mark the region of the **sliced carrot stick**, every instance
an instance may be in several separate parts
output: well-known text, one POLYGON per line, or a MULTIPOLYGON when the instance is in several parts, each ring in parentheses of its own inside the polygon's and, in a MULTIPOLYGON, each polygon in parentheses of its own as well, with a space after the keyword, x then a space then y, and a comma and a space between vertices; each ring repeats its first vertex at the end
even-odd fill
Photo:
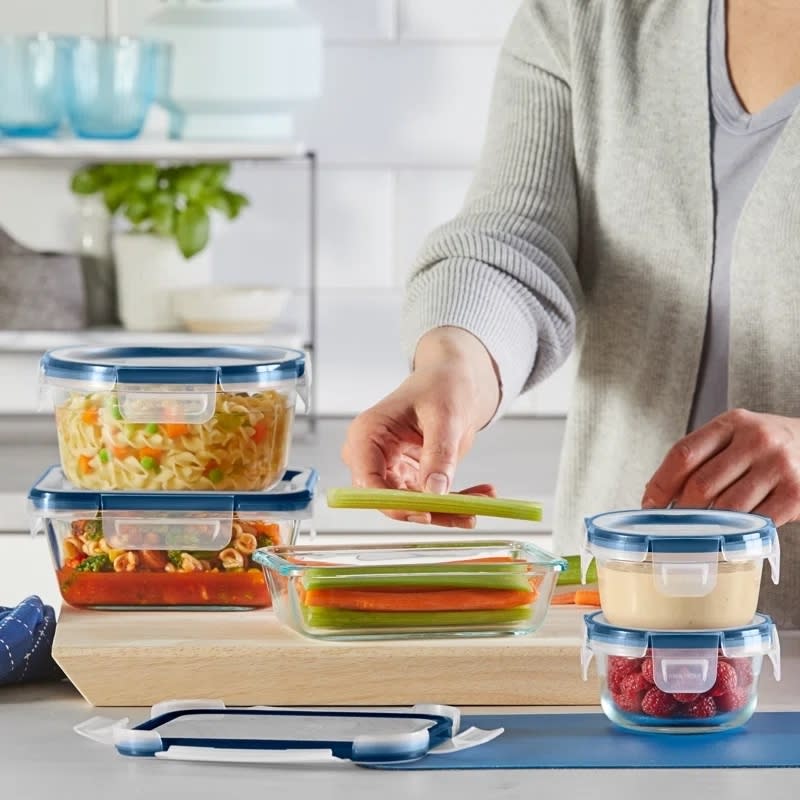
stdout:
POLYGON ((579 590, 575 592, 575 604, 578 605, 595 606, 599 607, 601 604, 599 591, 587 589, 588 590, 579 590))
POLYGON ((510 608, 529 604, 535 599, 535 593, 515 590, 492 590, 460 589, 441 591, 396 592, 392 591, 365 591, 354 589, 312 589, 305 592, 304 603, 309 606, 369 611, 439 611, 486 610, 510 608))
POLYGON ((90 474, 93 470, 91 463, 91 456, 85 455, 79 455, 78 466, 80 474, 85 475, 90 474))
POLYGON ((187 424, 177 423, 168 423, 164 425, 166 435, 170 438, 176 438, 185 435, 189 433, 189 427, 187 424))
POLYGON ((576 592, 569 593, 560 594, 552 596, 551 605, 571 605, 576 603, 576 592))
POLYGON ((123 460, 130 456, 135 455, 135 449, 125 446, 115 446, 111 448, 115 458, 119 460, 123 460))
POLYGON ((85 424, 92 425, 96 425, 98 422, 98 409, 95 407, 89 407, 83 411, 81 416, 82 420, 85 424))

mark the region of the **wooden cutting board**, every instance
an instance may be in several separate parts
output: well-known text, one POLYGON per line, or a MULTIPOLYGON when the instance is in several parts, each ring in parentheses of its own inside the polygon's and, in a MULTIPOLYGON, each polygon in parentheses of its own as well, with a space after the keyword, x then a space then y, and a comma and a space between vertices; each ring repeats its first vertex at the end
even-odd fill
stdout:
POLYGON ((279 624, 271 610, 239 612, 84 611, 65 606, 60 615, 53 647, 54 658, 88 702, 96 706, 149 706, 166 699, 213 698, 231 705, 343 706, 406 705, 429 702, 457 705, 595 705, 598 701, 598 687, 593 674, 585 684, 581 679, 579 657, 583 636, 583 608, 552 608, 542 628, 534 635, 491 639, 449 639, 359 642, 323 642, 305 638, 279 624))

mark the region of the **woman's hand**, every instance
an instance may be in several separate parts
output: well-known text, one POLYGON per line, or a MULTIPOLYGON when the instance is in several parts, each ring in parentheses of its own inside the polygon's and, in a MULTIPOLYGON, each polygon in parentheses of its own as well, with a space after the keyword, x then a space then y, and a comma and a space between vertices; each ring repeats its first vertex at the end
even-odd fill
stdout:
MULTIPOLYGON (((421 339, 415 355, 414 371, 394 392, 355 419, 348 432, 341 457, 350 469, 354 486, 375 488, 397 488, 443 494, 451 491, 457 464, 470 448, 475 435, 493 416, 499 403, 499 385, 493 361, 480 341, 463 329, 440 327, 421 339)), ((394 511, 385 511, 390 517, 411 522, 469 528, 475 525, 475 517, 394 511)), ((487 484, 463 489, 464 494, 494 495, 494 488, 487 484)))
POLYGON ((680 440, 670 451, 647 485, 642 503, 644 508, 663 508, 672 503, 679 507, 704 508, 708 507, 758 513, 771 518, 777 526, 800 519, 800 419, 751 412, 738 409, 727 412, 680 440))

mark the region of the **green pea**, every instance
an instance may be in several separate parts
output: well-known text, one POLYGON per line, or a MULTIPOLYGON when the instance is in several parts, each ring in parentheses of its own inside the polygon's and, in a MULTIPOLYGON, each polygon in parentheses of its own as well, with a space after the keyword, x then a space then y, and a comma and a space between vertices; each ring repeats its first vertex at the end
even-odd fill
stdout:
POLYGON ((98 454, 99 459, 101 463, 106 464, 109 462, 110 458, 108 451, 105 449, 101 449, 98 454))
POLYGON ((222 470, 217 467, 209 472, 208 476, 212 483, 218 483, 224 478, 224 474, 222 470))
POLYGON ((140 464, 149 471, 154 471, 158 469, 158 463, 156 459, 150 456, 143 456, 140 460, 140 464))
POLYGON ((159 433, 159 426, 154 423, 150 423, 145 427, 145 432, 149 435, 153 435, 159 433))

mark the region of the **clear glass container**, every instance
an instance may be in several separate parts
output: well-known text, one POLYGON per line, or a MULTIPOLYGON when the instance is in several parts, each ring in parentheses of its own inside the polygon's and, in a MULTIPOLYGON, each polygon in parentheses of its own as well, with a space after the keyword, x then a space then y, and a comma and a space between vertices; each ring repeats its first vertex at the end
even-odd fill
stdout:
POLYGON ((259 549, 253 559, 264 568, 277 615, 283 623, 305 635, 325 639, 407 638, 445 636, 499 636, 531 633, 540 626, 546 615, 559 572, 566 570, 566 562, 527 543, 508 541, 482 541, 373 545, 347 548, 332 546, 294 546, 259 549))
POLYGON ((164 45, 151 41, 127 37, 105 39, 80 36, 68 51, 67 116, 76 135, 83 138, 126 139, 139 136, 157 89, 159 63, 164 45))
POLYGON ((0 132, 6 136, 35 137, 51 136, 59 130, 64 114, 65 92, 64 69, 68 46, 67 40, 42 34, 33 36, 20 36, 6 35, 0 36, 0 132))
POLYGON ((270 606, 270 598, 261 568, 253 562, 253 554, 258 547, 292 544, 296 539, 301 521, 310 517, 317 476, 313 470, 286 473, 283 480, 272 492, 228 494, 222 493, 101 493, 73 488, 65 479, 60 468, 54 466, 37 483, 29 495, 32 532, 46 534, 61 594, 71 606, 100 609, 157 608, 249 609, 270 606))
POLYGON ((97 196, 84 196, 78 198, 79 216, 79 254, 83 285, 86 327, 114 327, 120 324, 117 306, 117 289, 115 267, 111 251, 111 218, 104 204, 97 196))
POLYGON ((54 405, 62 467, 67 478, 82 489, 127 490, 261 491, 273 487, 282 477, 288 462, 297 395, 305 400, 306 372, 303 352, 268 347, 170 348, 74 348, 49 351, 41 361, 42 382, 54 405))
POLYGON ((598 585, 603 612, 610 623, 625 627, 657 629, 718 629, 747 625, 756 613, 764 561, 769 561, 774 583, 779 581, 780 548, 777 531, 772 521, 759 515, 715 510, 666 509, 610 512, 587 519, 582 559, 584 571, 593 558, 596 562, 598 585))
POLYGON ((602 710, 611 721, 624 728, 640 732, 663 733, 707 733, 741 727, 750 719, 758 704, 758 683, 765 656, 771 660, 776 678, 780 679, 780 648, 777 630, 768 615, 756 615, 747 626, 722 630, 656 632, 618 627, 609 624, 602 611, 586 616, 586 638, 582 654, 584 679, 588 678, 589 663, 596 660, 602 710))

